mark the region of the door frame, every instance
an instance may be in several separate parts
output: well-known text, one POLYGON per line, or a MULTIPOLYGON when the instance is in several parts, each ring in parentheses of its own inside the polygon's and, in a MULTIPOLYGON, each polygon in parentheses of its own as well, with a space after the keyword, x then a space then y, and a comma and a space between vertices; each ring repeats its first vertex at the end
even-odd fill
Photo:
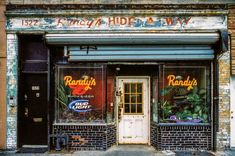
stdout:
MULTIPOLYGON (((235 149, 235 95, 233 94, 231 94, 230 101, 230 126, 231 124, 230 129, 230 135, 231 133, 230 140, 230 148, 235 149)), ((235 76, 231 76, 230 82, 231 80, 230 89, 231 89, 230 92, 232 92, 230 93, 235 92, 235 76)))
MULTIPOLYGON (((148 143, 146 144, 150 145, 150 111, 151 113, 150 108, 150 93, 151 95, 150 90, 150 76, 116 76, 116 82, 115 89, 117 93, 118 91, 119 79, 146 79, 147 81, 147 85, 146 83, 148 90, 148 104, 147 102, 148 106, 145 108, 149 109, 147 111, 146 117, 147 115, 148 120, 146 121, 148 121, 147 128, 148 134, 147 139, 148 137, 148 143)), ((119 129, 118 112, 117 96, 115 93, 115 118, 116 118, 115 120, 117 124, 117 131, 116 135, 117 141, 117 146, 119 143, 119 129)))

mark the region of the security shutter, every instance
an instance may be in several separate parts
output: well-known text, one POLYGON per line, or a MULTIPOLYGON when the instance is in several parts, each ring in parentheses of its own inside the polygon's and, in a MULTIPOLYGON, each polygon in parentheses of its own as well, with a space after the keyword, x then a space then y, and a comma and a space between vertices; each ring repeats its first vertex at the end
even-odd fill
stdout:
POLYGON ((67 51, 69 59, 69 61, 143 61, 166 60, 212 60, 214 57, 214 50, 212 47, 219 41, 220 35, 214 31, 210 33, 115 33, 111 34, 111 33, 96 34, 92 33, 88 34, 45 34, 46 43, 56 45, 64 45, 67 47, 67 51))
POLYGON ((171 60, 210 60, 214 58, 214 50, 209 46, 201 46, 189 45, 185 46, 177 45, 157 46, 143 45, 123 45, 118 46, 69 46, 68 51, 69 61, 138 61, 171 60))

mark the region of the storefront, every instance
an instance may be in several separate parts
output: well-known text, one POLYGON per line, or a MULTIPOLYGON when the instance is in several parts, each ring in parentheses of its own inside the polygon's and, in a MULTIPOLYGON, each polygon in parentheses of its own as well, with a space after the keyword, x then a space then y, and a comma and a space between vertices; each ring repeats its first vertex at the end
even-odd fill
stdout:
MULTIPOLYGON (((18 143, 8 145, 17 148, 26 145, 47 145, 52 149, 56 148, 56 140, 61 139, 61 145, 70 150, 105 150, 115 144, 145 144, 154 146, 157 150, 211 150, 216 148, 216 136, 218 120, 218 78, 217 55, 226 51, 226 41, 227 21, 226 12, 215 12, 209 16, 200 15, 193 12, 187 12, 182 15, 162 14, 158 11, 154 12, 139 10, 137 14, 134 10, 110 11, 104 12, 100 10, 89 12, 63 11, 59 13, 52 9, 48 13, 43 7, 36 11, 30 10, 26 15, 18 8, 8 8, 7 14, 8 68, 10 81, 15 82, 7 84, 10 95, 8 103, 12 104, 8 108, 9 117, 19 125, 15 130, 11 131, 12 137, 8 136, 8 141, 16 139, 18 143), (41 135, 35 135, 40 129, 41 135)), ((8 125, 9 132, 12 126, 8 125)))

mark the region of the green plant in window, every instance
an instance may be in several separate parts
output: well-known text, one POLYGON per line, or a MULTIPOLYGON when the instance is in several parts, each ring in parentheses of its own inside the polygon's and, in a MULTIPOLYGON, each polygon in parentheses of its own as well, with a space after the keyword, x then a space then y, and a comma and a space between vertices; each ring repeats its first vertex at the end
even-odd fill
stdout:
POLYGON ((65 85, 63 81, 57 85, 57 95, 56 100, 58 101, 60 108, 61 109, 63 110, 67 108, 68 101, 68 97, 71 93, 71 90, 67 87, 65 85))
POLYGON ((169 119, 170 115, 172 115, 173 104, 172 106, 172 103, 171 105, 169 101, 165 100, 161 100, 160 102, 162 113, 162 119, 164 120, 165 119, 169 119))
POLYGON ((200 89, 199 91, 197 87, 195 87, 192 92, 193 93, 189 94, 187 98, 188 100, 192 105, 192 116, 195 120, 196 119, 198 118, 203 119, 204 122, 207 122, 208 120, 208 111, 209 113, 208 107, 206 101, 206 90, 204 89, 200 89))

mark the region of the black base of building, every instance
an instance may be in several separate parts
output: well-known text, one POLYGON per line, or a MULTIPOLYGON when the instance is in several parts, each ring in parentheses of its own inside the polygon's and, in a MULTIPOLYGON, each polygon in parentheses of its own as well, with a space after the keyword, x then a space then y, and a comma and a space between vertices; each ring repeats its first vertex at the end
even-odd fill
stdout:
MULTIPOLYGON (((62 140, 61 145, 63 148, 67 148, 67 150, 105 150, 112 146, 112 145, 116 144, 116 125, 114 124, 93 125, 64 125, 61 124, 57 125, 53 125, 53 135, 57 135, 57 134, 65 136, 69 136, 68 137, 67 145, 63 145, 63 141, 62 140)), ((52 150, 56 148, 56 143, 57 145, 56 139, 58 138, 54 138, 50 139, 50 149, 48 150, 52 150)))
POLYGON ((211 126, 209 125, 175 125, 171 124, 159 125, 155 123, 151 123, 151 145, 153 146, 158 150, 172 150, 176 151, 197 150, 211 150, 212 148, 212 133, 211 126))

